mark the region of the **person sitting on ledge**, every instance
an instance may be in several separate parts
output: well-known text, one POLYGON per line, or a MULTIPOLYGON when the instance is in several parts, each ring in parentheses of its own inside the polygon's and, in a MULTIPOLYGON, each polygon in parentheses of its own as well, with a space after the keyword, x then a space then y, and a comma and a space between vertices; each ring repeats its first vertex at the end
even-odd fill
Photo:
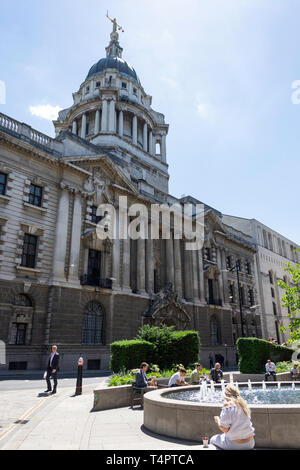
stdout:
POLYGON ((293 366, 293 367, 290 372, 291 374, 291 379, 294 380, 300 379, 300 371, 298 367, 298 365, 296 362, 293 366))
POLYGON ((168 385, 168 387, 172 387, 183 386, 189 385, 185 380, 184 378, 186 374, 186 369, 182 368, 179 371, 179 372, 174 373, 170 379, 168 385))
POLYGON ((146 375, 147 369, 148 371, 149 365, 145 362, 143 362, 140 367, 140 369, 136 374, 136 381, 135 386, 138 388, 143 388, 149 386, 151 386, 156 378, 157 377, 152 377, 148 379, 146 375))
POLYGON ((191 373, 190 379, 190 383, 193 385, 197 385, 201 382, 204 377, 204 375, 200 372, 203 370, 203 366, 199 363, 198 363, 195 370, 191 373))
POLYGON ((255 444, 254 437, 254 429, 250 417, 250 411, 246 402, 239 394, 239 392, 237 388, 231 384, 228 384, 225 389, 225 395, 226 401, 223 406, 220 417, 215 416, 214 419, 219 428, 224 433, 215 435, 210 440, 210 444, 211 444, 223 450, 249 450, 253 449, 255 444))
POLYGON ((221 383, 221 381, 223 378, 223 371, 222 371, 220 363, 216 363, 214 368, 210 370, 210 379, 215 383, 221 383))
POLYGON ((265 380, 268 381, 268 378, 271 374, 275 382, 277 380, 276 375, 276 367, 274 363, 269 359, 268 359, 266 364, 265 367, 266 367, 265 380))

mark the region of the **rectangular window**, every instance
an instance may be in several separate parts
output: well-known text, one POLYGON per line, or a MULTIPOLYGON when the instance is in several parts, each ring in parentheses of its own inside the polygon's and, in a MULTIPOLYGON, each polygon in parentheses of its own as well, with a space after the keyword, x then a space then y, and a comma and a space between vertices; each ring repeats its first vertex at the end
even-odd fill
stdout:
POLYGON ((234 286, 233 284, 229 284, 229 297, 230 303, 234 303, 235 299, 234 298, 234 286))
POLYGON ((0 195, 5 195, 6 191, 7 179, 7 175, 3 173, 0 173, 0 195))
POLYGON ((36 253, 37 247, 37 236, 26 234, 25 233, 24 241, 22 257, 21 266, 29 268, 35 268, 36 253))
POLYGON ((253 289, 249 289, 249 300, 250 306, 254 306, 254 294, 253 289))
POLYGON ((251 273, 251 266, 250 262, 246 262, 246 273, 249 275, 251 275, 252 271, 251 273))
POLYGON ((127 89, 127 83, 126 82, 122 82, 122 87, 123 89, 127 89))
POLYGON ((133 88, 133 94, 136 95, 137 95, 137 89, 135 88, 133 88))
POLYGON ((105 217, 103 216, 97 216, 97 211, 98 207, 96 206, 92 206, 91 209, 92 210, 91 217, 91 221, 96 224, 97 224, 105 217))
POLYGON ((101 86, 101 82, 99 81, 97 82, 96 83, 96 88, 99 88, 101 86))
POLYGON ((22 323, 14 323, 12 326, 12 333, 11 342, 15 345, 25 345, 26 337, 26 331, 27 325, 22 323))
POLYGON ((239 258, 236 262, 236 266, 238 271, 241 271, 241 261, 239 258))
POLYGON ((273 301, 273 313, 276 317, 277 315, 277 308, 275 303, 273 301))
POLYGON ((231 269, 232 267, 232 265, 231 256, 227 256, 226 261, 226 265, 227 269, 231 269))
POLYGON ((27 370, 27 362, 22 362, 18 361, 20 362, 9 362, 9 370, 27 370))
POLYGON ((43 190, 42 187, 32 184, 30 186, 29 198, 28 203, 29 201, 29 204, 39 207, 43 206, 42 205, 42 194, 43 190))

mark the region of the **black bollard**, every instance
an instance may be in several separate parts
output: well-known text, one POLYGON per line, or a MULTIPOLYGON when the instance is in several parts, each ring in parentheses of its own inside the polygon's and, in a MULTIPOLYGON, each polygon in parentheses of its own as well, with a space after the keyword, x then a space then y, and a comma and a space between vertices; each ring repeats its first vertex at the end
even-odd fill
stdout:
POLYGON ((80 359, 79 357, 78 364, 77 380, 76 387, 75 396, 81 395, 82 393, 82 384, 83 368, 83 364, 84 362, 82 356, 80 359))

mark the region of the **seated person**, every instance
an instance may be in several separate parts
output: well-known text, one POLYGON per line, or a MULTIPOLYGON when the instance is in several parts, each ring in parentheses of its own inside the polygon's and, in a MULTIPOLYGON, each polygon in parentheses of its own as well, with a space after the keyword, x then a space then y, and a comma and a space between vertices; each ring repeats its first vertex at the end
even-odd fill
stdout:
POLYGON ((274 381, 276 381, 277 380, 276 375, 276 367, 274 363, 269 359, 268 359, 266 364, 265 367, 266 367, 265 380, 268 381, 268 377, 272 375, 274 381))
POLYGON ((216 363, 214 368, 210 370, 210 380, 211 380, 215 383, 221 383, 221 381, 223 378, 223 371, 222 371, 220 363, 216 363))
POLYGON ((168 386, 169 387, 173 387, 189 385, 185 380, 184 378, 186 374, 186 370, 182 368, 179 371, 172 375, 172 376, 169 381, 168 386))
POLYGON ((143 388, 149 386, 151 386, 155 377, 152 377, 148 379, 146 375, 146 371, 148 370, 149 366, 147 363, 143 362, 140 367, 140 369, 136 374, 136 382, 135 386, 138 388, 143 388))
POLYGON ((191 373, 190 379, 190 383, 192 384, 196 384, 196 385, 200 383, 204 377, 204 375, 200 372, 203 370, 203 366, 199 363, 198 363, 195 370, 191 373))
POLYGON ((293 367, 290 372, 291 374, 291 379, 293 380, 297 380, 299 378, 300 380, 300 371, 298 367, 298 365, 296 362, 293 366, 293 367))

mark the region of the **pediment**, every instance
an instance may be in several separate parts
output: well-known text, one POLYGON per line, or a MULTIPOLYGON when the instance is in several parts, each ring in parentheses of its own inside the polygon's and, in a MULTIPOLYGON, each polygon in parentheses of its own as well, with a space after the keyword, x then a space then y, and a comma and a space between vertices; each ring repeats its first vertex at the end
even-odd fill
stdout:
POLYGON ((92 176, 86 184, 87 192, 91 191, 92 193, 94 182, 99 186, 108 188, 114 187, 119 190, 136 196, 140 194, 137 189, 116 164, 106 155, 99 154, 97 155, 71 156, 65 157, 62 160, 89 172, 92 176))

